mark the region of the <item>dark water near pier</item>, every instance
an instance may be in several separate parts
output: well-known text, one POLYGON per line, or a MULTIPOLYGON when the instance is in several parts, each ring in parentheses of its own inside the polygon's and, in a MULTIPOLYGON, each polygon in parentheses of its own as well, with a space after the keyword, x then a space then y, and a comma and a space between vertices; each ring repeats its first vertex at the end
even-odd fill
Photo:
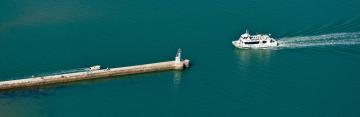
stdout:
POLYGON ((18 79, 26 77, 78 71, 89 66, 99 64, 106 68, 172 60, 178 48, 182 48, 184 57, 191 59, 192 69, 181 72, 170 71, 128 76, 111 79, 81 82, 33 89, 5 92, 0 92, 0 117, 46 117, 83 116, 87 117, 110 116, 215 116, 231 116, 260 117, 264 116, 285 117, 360 117, 360 73, 360 1, 352 0, 320 0, 316 1, 306 0, 299 1, 291 0, 253 0, 241 1, 231 0, 183 1, 169 0, 117 0, 50 0, 25 1, 15 0, 1 0, 0 5, 0 80, 18 79), (230 42, 237 39, 247 28, 253 33, 271 33, 274 38, 279 39, 280 47, 276 49, 253 49, 241 50, 233 47, 230 42))

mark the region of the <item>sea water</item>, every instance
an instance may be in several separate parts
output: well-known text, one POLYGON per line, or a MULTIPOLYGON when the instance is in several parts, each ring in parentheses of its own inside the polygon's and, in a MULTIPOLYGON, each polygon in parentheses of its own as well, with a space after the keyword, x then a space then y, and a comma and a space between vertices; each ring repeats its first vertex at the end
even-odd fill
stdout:
POLYGON ((177 49, 182 48, 184 58, 190 59, 192 64, 190 69, 183 71, 170 71, 118 77, 103 80, 87 81, 37 88, 0 92, 0 117, 67 117, 82 116, 86 117, 153 116, 175 117, 194 116, 211 116, 216 117, 229 116, 262 117, 266 116, 283 117, 359 117, 360 91, 360 1, 356 0, 245 0, 209 0, 205 1, 175 0, 53 0, 22 1, 18 0, 1 0, 0 7, 0 81, 47 75, 80 71, 87 67, 100 64, 103 68, 125 66, 165 61, 174 59, 177 49), (253 34, 270 34, 281 43, 278 48, 266 49, 237 49, 230 43, 239 37, 247 29, 253 34))

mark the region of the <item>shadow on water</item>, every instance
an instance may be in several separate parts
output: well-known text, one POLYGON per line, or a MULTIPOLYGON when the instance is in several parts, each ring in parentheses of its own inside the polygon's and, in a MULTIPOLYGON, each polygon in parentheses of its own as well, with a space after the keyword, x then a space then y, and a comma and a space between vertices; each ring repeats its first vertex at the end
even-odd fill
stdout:
POLYGON ((0 99, 12 98, 23 97, 32 97, 36 98, 37 97, 46 96, 50 95, 53 91, 54 90, 50 90, 46 88, 42 87, 43 88, 31 88, 24 90, 26 89, 20 90, 14 90, 0 91, 0 99))
POLYGON ((10 20, 5 22, 0 22, 0 32, 8 30, 14 28, 28 26, 44 24, 51 24, 71 22, 77 21, 81 21, 96 17, 98 17, 96 13, 90 9, 91 5, 82 3, 77 3, 79 2, 75 1, 62 2, 62 4, 59 4, 59 1, 30 1, 32 2, 24 1, 20 2, 19 0, 19 2, 15 2, 14 1, 13 6, 19 10, 17 14, 16 13, 17 16, 10 20))

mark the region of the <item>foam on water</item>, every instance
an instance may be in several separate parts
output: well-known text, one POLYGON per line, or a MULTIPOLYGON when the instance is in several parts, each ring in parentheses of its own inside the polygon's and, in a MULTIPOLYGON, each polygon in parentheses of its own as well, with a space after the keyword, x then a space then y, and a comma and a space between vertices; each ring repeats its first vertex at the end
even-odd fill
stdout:
POLYGON ((64 74, 71 73, 80 72, 84 72, 86 68, 74 68, 76 69, 62 70, 52 72, 42 73, 29 76, 25 76, 17 78, 13 78, 16 79, 20 79, 32 77, 34 77, 46 76, 55 75, 64 74))
POLYGON ((55 75, 64 74, 68 73, 81 72, 85 71, 85 68, 75 68, 77 69, 63 70, 57 71, 50 73, 46 73, 36 75, 38 76, 42 76, 55 75))
POLYGON ((328 34, 313 36, 305 36, 287 37, 281 38, 278 40, 280 49, 281 48, 297 48, 308 47, 327 46, 347 45, 351 45, 360 44, 360 32, 354 32, 350 33, 336 33, 328 34))

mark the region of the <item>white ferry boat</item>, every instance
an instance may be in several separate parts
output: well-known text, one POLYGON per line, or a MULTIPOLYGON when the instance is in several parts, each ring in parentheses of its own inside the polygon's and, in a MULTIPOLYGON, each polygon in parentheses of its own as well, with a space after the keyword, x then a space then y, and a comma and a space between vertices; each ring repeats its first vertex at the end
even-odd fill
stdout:
POLYGON ((243 34, 241 36, 238 40, 234 41, 232 41, 233 45, 238 48, 261 48, 274 47, 278 46, 278 42, 274 39, 270 37, 270 34, 265 34, 250 35, 247 29, 246 32, 243 34))

